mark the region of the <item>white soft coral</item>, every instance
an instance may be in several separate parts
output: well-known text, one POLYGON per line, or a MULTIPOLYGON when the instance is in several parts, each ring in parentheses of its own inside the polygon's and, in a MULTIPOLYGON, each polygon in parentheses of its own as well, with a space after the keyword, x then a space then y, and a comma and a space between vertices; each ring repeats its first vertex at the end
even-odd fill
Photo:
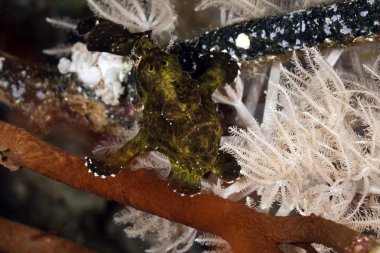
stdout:
POLYGON ((161 218, 160 217, 143 212, 130 207, 125 207, 127 208, 115 215, 114 219, 116 223, 127 225, 127 226, 124 230, 128 237, 133 238, 139 238, 149 240, 154 242, 154 245, 149 249, 144 251, 149 253, 158 252, 158 253, 165 252, 176 253, 185 252, 189 250, 193 243, 197 233, 195 229, 161 218))
POLYGON ((242 80, 239 75, 232 84, 221 87, 214 91, 212 98, 214 102, 219 103, 226 104, 234 107, 236 111, 240 121, 243 126, 249 126, 254 124, 254 119, 252 115, 248 110, 242 100, 243 96, 244 85, 242 80))
POLYGON ((150 0, 146 1, 130 0, 123 0, 119 1, 115 0, 87 0, 89 5, 94 12, 98 15, 115 23, 120 24, 128 28, 132 32, 141 32, 151 30, 155 36, 165 31, 172 31, 174 28, 174 24, 176 20, 176 15, 172 6, 169 0, 150 0))
POLYGON ((58 65, 58 69, 62 74, 71 73, 76 73, 79 80, 83 82, 85 86, 86 86, 94 91, 96 96, 100 97, 105 104, 116 105, 119 103, 119 98, 124 92, 124 88, 121 83, 130 70, 132 66, 130 63, 123 63, 123 57, 103 52, 101 53, 88 51, 85 44, 79 42, 74 44, 71 50, 72 51, 71 60, 65 58, 61 58, 58 65))
POLYGON ((226 25, 249 19, 256 17, 260 17, 266 14, 271 10, 274 9, 278 11, 280 8, 269 1, 265 0, 233 0, 229 1, 221 0, 202 0, 200 4, 196 6, 195 10, 199 11, 207 9, 211 7, 216 7, 220 9, 221 25, 226 25))
POLYGON ((70 60, 66 58, 61 58, 59 62, 58 67, 60 73, 65 74, 71 72, 77 74, 80 81, 91 88, 100 82, 101 78, 101 73, 100 69, 96 65, 100 53, 97 52, 93 53, 88 51, 86 45, 82 43, 78 42, 73 45, 71 50, 72 54, 70 60))
MULTIPOLYGON (((343 81, 315 49, 306 51, 305 59, 306 65, 294 55, 292 71, 281 67, 281 79, 275 105, 268 114, 270 119, 262 125, 256 123, 246 130, 233 128, 232 133, 236 136, 224 144, 224 149, 234 155, 241 166, 241 173, 256 187, 261 199, 259 208, 264 210, 272 207, 275 202, 281 203, 282 213, 286 214, 295 209, 304 215, 317 214, 358 229, 365 228, 380 231, 379 206, 378 202, 372 202, 372 206, 368 205, 368 198, 378 197, 379 192, 377 187, 380 177, 380 144, 379 140, 380 128, 380 93, 376 83, 370 86, 352 82, 343 81)), ((373 72, 373 77, 379 79, 378 75, 373 72)))
POLYGON ((300 9, 327 2, 331 2, 333 0, 294 0, 288 1, 280 0, 202 0, 200 4, 194 9, 198 11, 207 9, 211 7, 215 7, 219 8, 220 12, 220 17, 221 25, 226 25, 250 19, 255 18, 266 16, 287 11, 300 9))

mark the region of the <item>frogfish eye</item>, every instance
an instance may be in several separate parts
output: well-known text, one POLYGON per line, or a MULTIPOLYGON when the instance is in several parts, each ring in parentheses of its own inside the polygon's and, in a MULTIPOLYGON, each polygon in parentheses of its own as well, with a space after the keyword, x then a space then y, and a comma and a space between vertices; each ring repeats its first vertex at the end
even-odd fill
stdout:
POLYGON ((148 71, 150 72, 154 72, 154 66, 150 64, 148 67, 148 71))
POLYGON ((168 66, 169 65, 168 61, 162 60, 162 62, 161 62, 163 66, 168 66))

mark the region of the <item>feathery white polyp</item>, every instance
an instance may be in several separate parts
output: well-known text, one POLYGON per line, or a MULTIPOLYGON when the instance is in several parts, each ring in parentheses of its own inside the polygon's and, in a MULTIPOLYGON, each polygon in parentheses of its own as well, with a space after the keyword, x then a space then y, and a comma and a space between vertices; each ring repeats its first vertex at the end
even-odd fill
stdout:
POLYGON ((87 0, 90 7, 94 12, 96 14, 103 18, 126 27, 132 32, 141 32, 151 30, 154 35, 157 35, 165 31, 169 32, 173 30, 176 19, 176 14, 169 0, 149 0, 144 2, 135 0, 87 0))
POLYGON ((124 230, 128 237, 146 239, 154 242, 154 245, 145 252, 154 253, 168 252, 175 253, 173 252, 180 253, 185 252, 190 248, 193 243, 197 233, 196 229, 191 228, 141 211, 135 209, 131 207, 127 207, 127 208, 115 215, 114 219, 116 223, 127 225, 128 226, 124 230))
POLYGON ((220 11, 221 25, 227 25, 238 22, 251 19, 270 15, 287 11, 300 9, 305 8, 322 3, 331 2, 331 0, 292 0, 288 1, 280 0, 203 0, 195 7, 195 11, 199 11, 207 9, 213 7, 219 8, 220 11))
POLYGON ((261 197, 259 208, 265 211, 277 203, 281 204, 281 213, 287 213, 294 209, 303 215, 317 214, 359 230, 370 229, 376 232, 380 229, 379 208, 378 202, 372 200, 372 206, 368 205, 369 199, 378 199, 379 193, 376 183, 380 178, 380 141, 380 107, 379 76, 373 69, 365 68, 376 82, 366 84, 342 80, 334 70, 315 49, 305 50, 305 55, 302 61, 294 55, 291 69, 281 67, 281 77, 276 98, 276 106, 272 106, 268 114, 270 119, 260 126, 256 124, 247 129, 232 128, 231 132, 235 136, 224 143, 223 150, 233 154, 241 166, 243 175, 257 188, 257 192, 261 197))

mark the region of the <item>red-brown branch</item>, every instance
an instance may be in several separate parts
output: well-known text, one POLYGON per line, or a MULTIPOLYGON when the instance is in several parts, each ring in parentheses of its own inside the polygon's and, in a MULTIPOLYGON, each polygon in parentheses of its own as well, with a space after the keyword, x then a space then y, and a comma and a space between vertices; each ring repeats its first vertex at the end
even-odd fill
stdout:
POLYGON ((36 138, 27 132, 14 126, 0 122, 0 147, 10 150, 7 154, 9 159, 18 164, 48 177, 82 190, 91 192, 98 195, 133 207, 195 228, 200 230, 218 235, 228 241, 235 253, 254 253, 264 252, 273 253, 280 252, 277 247, 277 243, 321 243, 331 247, 340 252, 344 252, 344 248, 358 235, 355 231, 343 226, 316 216, 306 217, 274 217, 258 213, 241 204, 226 200, 216 196, 201 194, 193 197, 187 196, 183 197, 172 191, 165 181, 157 179, 154 175, 145 170, 131 171, 126 169, 113 178, 102 179, 89 174, 84 166, 83 158, 67 153, 36 138))
POLYGON ((15 222, 0 218, 0 232, 1 236, 0 243, 0 252, 7 252, 30 253, 63 253, 72 252, 91 253, 95 253, 95 252, 75 243, 59 237, 50 234, 46 232, 29 227, 15 222))

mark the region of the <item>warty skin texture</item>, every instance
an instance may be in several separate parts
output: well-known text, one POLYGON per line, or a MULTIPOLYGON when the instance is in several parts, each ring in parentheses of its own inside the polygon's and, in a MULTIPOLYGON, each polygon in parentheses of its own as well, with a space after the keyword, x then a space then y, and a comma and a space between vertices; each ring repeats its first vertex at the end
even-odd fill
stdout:
POLYGON ((138 62, 135 73, 140 97, 144 106, 143 115, 143 126, 138 134, 117 152, 101 161, 88 158, 86 164, 90 171, 102 176, 114 175, 131 161, 136 155, 150 151, 158 151, 167 156, 171 164, 171 172, 168 179, 170 185, 178 192, 188 194, 193 194, 200 191, 201 179, 207 172, 212 172, 227 180, 233 180, 238 176, 239 170, 238 166, 230 155, 219 151, 219 144, 222 133, 222 127, 216 110, 216 106, 210 96, 216 88, 233 81, 238 71, 237 63, 231 59, 229 55, 221 53, 211 54, 203 59, 199 65, 198 78, 192 78, 183 71, 176 55, 165 52, 155 45, 146 33, 135 34, 131 37, 122 37, 128 35, 127 30, 120 26, 107 21, 103 21, 92 29, 89 35, 88 47, 92 50, 100 50, 123 55, 129 48, 138 62))

